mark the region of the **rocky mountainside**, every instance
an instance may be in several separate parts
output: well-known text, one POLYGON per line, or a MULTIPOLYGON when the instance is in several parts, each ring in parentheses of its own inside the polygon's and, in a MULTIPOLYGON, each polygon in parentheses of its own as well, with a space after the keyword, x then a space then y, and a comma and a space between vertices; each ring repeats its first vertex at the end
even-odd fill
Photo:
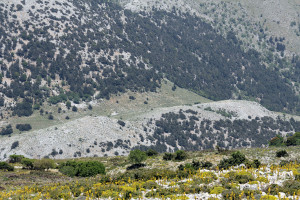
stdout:
MULTIPOLYGON (((298 85, 298 59, 295 55, 291 62, 284 56, 285 48, 285 40, 282 36, 271 39, 261 26, 248 24, 252 31, 248 38, 256 38, 253 42, 253 48, 237 34, 239 23, 236 18, 225 19, 226 29, 218 26, 223 21, 211 18, 209 10, 203 13, 199 7, 206 7, 204 3, 195 6, 189 2, 183 7, 183 1, 154 5, 152 1, 135 1, 115 3, 102 0, 92 1, 53 1, 38 0, 34 1, 2 1, 0 12, 2 21, 0 26, 1 36, 1 105, 5 107, 2 112, 4 116, 16 115, 21 116, 31 115, 33 106, 37 110, 46 101, 52 104, 69 101, 77 102, 84 101, 90 101, 92 97, 109 99, 111 94, 122 93, 129 90, 142 92, 147 91, 155 91, 161 84, 161 80, 164 76, 179 86, 193 91, 212 100, 235 99, 253 99, 272 110, 297 113, 299 108, 298 85), (265 49, 273 48, 273 52, 269 55, 255 47, 257 43, 266 43, 265 49), (144 6, 137 3, 144 3, 148 6, 145 12, 136 10, 144 6), (232 30, 228 30, 229 26, 233 26, 232 30), (259 28, 263 30, 258 33, 259 28)), ((215 13, 217 17, 232 10, 224 3, 224 12, 215 13)), ((245 14, 245 24, 248 18, 245 14)))
POLYGON ((127 155, 132 148, 142 148, 140 149, 152 148, 161 152, 170 151, 172 152, 178 149, 193 150, 199 150, 215 148, 217 146, 222 148, 261 147, 266 145, 271 138, 277 135, 289 135, 300 129, 300 123, 291 118, 283 118, 254 102, 240 101, 223 101, 219 102, 198 104, 191 106, 179 106, 167 108, 158 108, 144 114, 137 115, 136 117, 129 120, 120 120, 97 116, 88 116, 59 125, 53 126, 47 128, 20 134, 14 134, 10 137, 2 137, 0 141, 0 159, 7 159, 11 154, 20 154, 32 158, 41 158, 45 157, 56 158, 88 157, 97 156, 127 155))
POLYGON ((231 1, 178 0, 174 1, 132 0, 109 1, 105 0, 11 0, 2 0, 0 6, 0 36, 0 136, 0 158, 5 159, 8 155, 16 153, 36 158, 49 157, 62 158, 86 156, 125 155, 133 148, 153 148, 161 152, 180 149, 191 150, 211 149, 217 146, 225 148, 258 147, 267 145, 269 139, 277 134, 284 135, 291 134, 300 129, 298 121, 284 115, 277 116, 273 111, 295 114, 300 114, 299 90, 300 86, 299 31, 299 15, 296 1, 284 2, 269 0, 263 2, 231 1), (131 102, 141 95, 140 104, 141 110, 129 108, 128 101, 119 102, 115 97, 127 96, 131 102), (203 101, 181 101, 186 94, 207 100, 222 101, 203 104, 203 101), (173 88, 165 93, 160 92, 167 79, 171 82, 173 88), (98 110, 107 105, 111 106, 103 112, 93 112, 88 115, 84 110, 94 109, 98 110), (274 18, 274 10, 276 6, 280 7, 279 18, 274 18), (128 112, 130 116, 123 119, 124 112, 128 112), (149 94, 158 98, 148 99, 149 94), (164 104, 155 103, 159 98, 164 104), (119 111, 123 112, 123 116, 118 116, 119 111))

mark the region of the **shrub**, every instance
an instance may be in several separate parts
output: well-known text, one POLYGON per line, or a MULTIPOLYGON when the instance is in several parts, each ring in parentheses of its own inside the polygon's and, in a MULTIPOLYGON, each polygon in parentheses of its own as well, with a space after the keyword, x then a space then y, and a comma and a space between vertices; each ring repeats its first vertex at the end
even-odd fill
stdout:
POLYGON ((142 185, 142 188, 147 189, 155 189, 159 188, 159 186, 155 181, 151 180, 147 181, 142 185))
POLYGON ((79 109, 75 106, 73 106, 72 109, 73 112, 77 112, 78 110, 79 109))
POLYGON ((32 106, 32 100, 30 99, 24 99, 22 103, 17 103, 13 110, 13 115, 18 115, 20 117, 24 116, 28 116, 32 115, 33 111, 32 106))
POLYGON ((67 109, 70 109, 71 107, 71 102, 69 101, 67 101, 66 104, 67 109))
POLYGON ((178 166, 178 170, 183 171, 181 170, 186 170, 191 171, 195 170, 193 167, 193 165, 189 163, 184 164, 186 165, 182 165, 182 164, 178 166))
POLYGON ((241 152, 237 151, 238 152, 235 152, 231 154, 231 158, 227 159, 225 159, 221 160, 218 166, 220 167, 218 168, 224 169, 228 169, 229 167, 239 165, 247 161, 246 157, 241 152))
POLYGON ((23 165, 23 168, 29 169, 33 169, 33 166, 34 160, 28 158, 24 158, 21 160, 21 164, 23 165))
POLYGON ((9 163, 19 163, 23 160, 21 159, 24 159, 24 156, 22 155, 10 155, 9 158, 9 163))
POLYGON ((13 130, 11 125, 10 124, 5 127, 7 128, 3 128, 0 133, 0 135, 9 135, 13 133, 13 130))
POLYGON ((163 156, 163 160, 164 160, 168 161, 173 159, 174 155, 171 153, 165 153, 163 156))
POLYGON ((279 135, 277 135, 277 136, 273 138, 269 141, 269 145, 272 146, 283 146, 284 144, 284 142, 283 137, 282 137, 279 135))
POLYGON ((48 117, 49 120, 53 120, 54 118, 52 114, 51 113, 48 117))
POLYGON ((247 168, 259 168, 261 166, 261 162, 257 159, 253 160, 252 162, 248 160, 247 160, 243 163, 245 164, 247 168))
POLYGON ((64 166, 59 169, 59 170, 61 173, 70 177, 72 177, 76 176, 76 171, 75 167, 69 166, 64 166))
POLYGON ((281 191, 287 194, 287 193, 292 194, 296 193, 297 195, 297 193, 300 189, 300 182, 298 181, 293 181, 289 180, 284 182, 282 188, 281 186, 281 191))
POLYGON ((240 183, 240 184, 244 184, 249 182, 250 181, 254 181, 254 179, 252 175, 250 174, 238 174, 240 173, 236 174, 234 178, 235 180, 236 181, 240 183))
POLYGON ((201 168, 205 168, 208 169, 212 167, 213 165, 211 162, 207 161, 206 162, 202 162, 201 164, 201 168))
POLYGON ((199 168, 203 168, 210 169, 208 168, 212 167, 213 164, 210 162, 207 161, 205 162, 194 161, 193 159, 192 163, 187 163, 184 165, 179 165, 178 168, 180 170, 185 170, 183 169, 190 170, 198 170, 199 168))
POLYGON ((105 174, 105 168, 103 164, 97 161, 83 161, 79 162, 71 161, 67 161, 67 162, 60 165, 59 167, 59 171, 64 174, 71 177, 75 176, 86 177, 94 176, 98 174, 105 174))
POLYGON ((35 110, 39 110, 40 109, 40 105, 38 104, 34 104, 33 109, 35 110))
POLYGON ((19 141, 14 141, 16 142, 13 142, 11 146, 11 150, 12 150, 18 147, 19 145, 19 141))
POLYGON ((105 174, 105 168, 103 164, 97 161, 88 161, 86 162, 78 162, 77 166, 76 167, 76 175, 82 177, 87 177, 94 176, 98 174, 105 174))
POLYGON ((215 186, 210 192, 210 194, 221 194, 225 189, 223 187, 219 186, 215 186))
POLYGON ((254 181, 254 178, 252 174, 248 172, 244 171, 238 172, 234 172, 232 171, 226 174, 227 179, 228 177, 228 182, 230 182, 235 181, 240 183, 241 184, 247 183, 251 181, 254 181))
POLYGON ((33 168, 37 170, 43 170, 53 168, 55 167, 55 164, 53 160, 49 159, 42 159, 40 160, 35 160, 33 163, 33 168))
POLYGON ((287 157, 288 155, 287 151, 285 150, 281 150, 276 152, 276 157, 280 157, 278 158, 283 157, 287 157))
POLYGON ((224 200, 238 200, 240 199, 239 194, 240 196, 241 191, 235 188, 233 188, 229 190, 225 190, 222 192, 222 196, 224 200))
POLYGON ((130 101, 131 100, 135 100, 136 98, 133 96, 129 96, 130 101))
MULTIPOLYGON (((128 171, 127 171, 123 174, 121 174, 118 178, 117 176, 117 180, 128 180, 129 178, 132 180, 144 180, 144 181, 156 179, 160 179, 164 177, 172 178, 179 177, 180 177, 177 172, 172 170, 166 169, 156 169, 138 168, 140 169, 136 169, 128 171)), ((189 175, 188 173, 187 175, 189 175)))
POLYGON ((235 152, 231 154, 233 161, 233 165, 239 165, 246 161, 246 159, 245 155, 238 151, 236 152, 235 152))
POLYGON ((158 155, 158 152, 152 149, 149 149, 146 151, 146 155, 149 156, 154 156, 158 155))
POLYGON ((259 168, 261 166, 261 162, 257 159, 255 159, 254 161, 253 159, 252 167, 255 168, 259 168))
POLYGON ((268 178, 264 177, 257 177, 256 180, 260 182, 267 183, 268 183, 268 178))
POLYGON ((126 125, 124 121, 120 120, 118 120, 117 123, 123 127, 126 125))
POLYGON ((0 162, 0 170, 11 171, 15 170, 14 169, 14 167, 5 162, 0 162))
POLYGON ((276 184, 271 184, 263 190, 265 191, 265 192, 269 194, 274 195, 278 194, 278 192, 280 188, 280 186, 276 184))
POLYGON ((281 160, 279 164, 279 166, 283 167, 291 163, 291 161, 283 160, 281 160))
POLYGON ((131 151, 129 155, 129 159, 132 163, 136 164, 140 164, 141 163, 147 159, 147 157, 146 153, 138 149, 131 151))
POLYGON ((18 124, 16 125, 16 129, 17 129, 21 131, 28 131, 32 129, 31 125, 29 124, 18 124))
POLYGON ((185 160, 187 157, 187 153, 186 152, 182 150, 179 150, 175 152, 175 156, 174 159, 180 161, 185 160))
POLYGON ((288 137, 286 143, 287 146, 293 146, 300 145, 300 132, 296 132, 293 136, 288 137))
POLYGON ((126 170, 130 170, 137 169, 143 167, 147 166, 146 165, 142 163, 138 163, 140 164, 133 164, 126 168, 126 170))

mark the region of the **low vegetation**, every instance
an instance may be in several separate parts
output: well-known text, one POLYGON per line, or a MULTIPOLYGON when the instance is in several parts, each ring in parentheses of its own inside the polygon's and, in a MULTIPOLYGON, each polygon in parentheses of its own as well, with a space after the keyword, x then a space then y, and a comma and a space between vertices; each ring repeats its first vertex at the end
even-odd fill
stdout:
POLYGON ((300 145, 300 132, 297 132, 292 135, 286 138, 282 138, 284 137, 278 135, 270 140, 269 143, 270 146, 295 146, 300 145))
MULTIPOLYGON (((39 199, 75 199, 81 197, 88 199, 102 198, 123 199, 141 198, 148 199, 154 198, 165 199, 276 199, 299 198, 300 182, 300 164, 296 161, 287 161, 283 164, 261 164, 259 159, 249 159, 250 155, 241 153, 245 150, 228 152, 213 151, 209 152, 186 152, 181 150, 174 153, 157 154, 150 151, 133 150, 129 157, 116 157, 80 159, 63 161, 46 159, 32 160, 20 155, 12 155, 9 160, 10 164, 4 161, 0 163, 1 176, 4 176, 5 183, 11 183, 11 185, 0 192, 0 199, 26 199, 30 198, 39 199), (142 168, 126 169, 132 163, 146 165, 142 168), (23 184, 28 181, 33 179, 43 179, 38 186, 34 182, 23 184), (165 161, 166 155, 170 156, 173 161, 165 161), (14 175, 14 182, 6 178, 14 175), (52 172, 52 168, 57 168, 59 172, 52 172), (13 165, 24 167, 14 169, 13 165), (207 161, 212 157, 214 162, 207 161), (53 183, 54 178, 58 181, 53 183)), ((265 151, 274 151, 270 148, 265 151)), ((7 187, 0 183, 1 187, 7 187)), ((273 153, 273 158, 277 159, 273 153)))

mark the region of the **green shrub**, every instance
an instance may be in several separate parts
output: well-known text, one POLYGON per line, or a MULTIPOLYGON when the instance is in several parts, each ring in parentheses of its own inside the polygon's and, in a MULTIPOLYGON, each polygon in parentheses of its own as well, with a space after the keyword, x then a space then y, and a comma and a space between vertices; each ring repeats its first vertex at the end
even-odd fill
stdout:
POLYGON ((253 160, 252 162, 248 160, 244 162, 247 168, 259 168, 261 166, 261 162, 257 159, 253 160))
POLYGON ((292 161, 282 160, 281 160, 279 164, 279 166, 283 167, 290 164, 291 162, 292 164, 292 161))
POLYGON ((180 161, 187 159, 187 157, 188 157, 186 152, 182 150, 179 150, 175 152, 175 154, 174 159, 180 161))
POLYGON ((152 149, 148 149, 146 152, 146 155, 150 157, 150 156, 154 156, 158 155, 158 152, 152 149))
POLYGON ((11 150, 15 149, 15 148, 19 147, 19 141, 14 141, 16 142, 13 142, 11 146, 11 150))
POLYGON ((287 146, 293 146, 300 145, 300 132, 296 132, 293 136, 288 137, 286 143, 287 146))
POLYGON ((77 112, 78 110, 78 108, 74 105, 72 108, 72 110, 73 112, 77 112))
POLYGON ((53 168, 55 167, 55 164, 53 160, 49 159, 42 159, 40 160, 35 160, 33 163, 33 168, 36 170, 43 170, 53 168))
POLYGON ((289 180, 284 182, 282 187, 280 188, 280 192, 281 191, 287 194, 287 193, 292 194, 296 193, 296 195, 298 190, 299 192, 300 188, 300 183, 299 181, 295 181, 289 180))
POLYGON ((233 181, 238 182, 241 184, 247 183, 251 181, 254 181, 255 180, 252 174, 248 172, 244 171, 238 172, 234 172, 232 171, 227 174, 228 178, 228 181, 231 182, 233 181))
POLYGON ((153 189, 151 188, 155 189, 159 188, 159 186, 155 181, 151 180, 148 180, 150 181, 145 181, 147 182, 143 183, 142 188, 147 189, 153 189))
POLYGON ((147 157, 146 153, 138 149, 131 151, 128 158, 129 158, 130 161, 135 164, 139 164, 141 163, 147 159, 147 157))
POLYGON ((284 141, 282 136, 278 135, 277 136, 273 138, 269 141, 269 145, 272 146, 283 146, 284 145, 284 141))
POLYGON ((126 125, 124 121, 120 120, 118 120, 117 123, 123 127, 126 125))
POLYGON ((223 187, 219 186, 215 186, 210 192, 210 194, 221 194, 225 189, 223 187))
POLYGON ((266 193, 270 193, 272 195, 277 195, 280 188, 280 186, 276 184, 272 184, 268 186, 265 190, 266 193))
POLYGON ((140 169, 136 169, 128 171, 127 171, 117 177, 117 180, 128 180, 129 178, 132 180, 144 180, 144 181, 156 179, 160 179, 164 177, 172 178, 179 177, 180 177, 176 171, 165 169, 154 169, 138 168, 140 169))
POLYGON ((259 168, 261 166, 261 162, 257 159, 255 159, 254 161, 253 159, 252 167, 255 168, 259 168))
POLYGON ((201 168, 203 168, 208 169, 212 167, 213 165, 211 162, 207 161, 203 162, 201 162, 201 168))
POLYGON ((174 157, 175 156, 171 153, 165 153, 163 156, 163 160, 164 160, 168 161, 173 159, 174 157))
POLYGON ((225 190, 222 192, 222 196, 224 200, 238 200, 240 199, 239 194, 240 196, 241 191, 235 188, 233 188, 229 190, 225 190))
POLYGON ((233 163, 234 167, 235 165, 239 165, 245 162, 246 160, 246 159, 245 155, 240 152, 241 151, 238 151, 231 154, 233 161, 232 165, 233 163))
POLYGON ((18 124, 16 125, 16 129, 17 129, 21 131, 28 131, 32 129, 31 125, 29 124, 18 124))
POLYGON ((0 162, 0 170, 11 171, 15 170, 14 169, 14 167, 5 162, 0 162))
POLYGON ((89 161, 85 162, 79 162, 76 167, 76 175, 82 177, 87 177, 94 176, 98 174, 105 174, 105 168, 103 164, 97 161, 89 161))
POLYGON ((285 150, 281 150, 276 152, 276 157, 280 157, 278 158, 283 157, 287 157, 288 155, 287 151, 285 150))
POLYGON ((24 168, 29 169, 33 169, 33 165, 34 161, 33 159, 25 158, 24 157, 21 161, 21 165, 22 164, 24 168))
POLYGON ((205 161, 207 162, 202 162, 201 160, 201 162, 193 160, 192 163, 187 163, 184 165, 182 165, 182 164, 178 166, 179 171, 180 170, 184 170, 184 169, 192 171, 190 170, 194 171, 197 170, 201 168, 210 169, 208 168, 212 167, 213 164, 211 162, 205 161))
POLYGON ((68 161, 65 163, 61 163, 58 168, 59 168, 59 170, 62 174, 72 177, 76 176, 76 168, 77 162, 75 161, 68 161))
POLYGON ((236 166, 246 162, 247 160, 245 156, 245 155, 238 151, 236 152, 235 152, 231 154, 231 158, 226 159, 222 159, 219 164, 220 165, 218 165, 220 169, 227 169, 232 166, 236 166))
POLYGON ((103 164, 97 161, 83 161, 79 162, 73 161, 67 161, 66 163, 62 163, 59 167, 59 171, 64 174, 71 177, 77 176, 82 177, 89 177, 94 176, 98 174, 105 174, 105 168, 103 164))
POLYGON ((10 155, 9 158, 9 163, 20 163, 24 157, 23 155, 17 155, 13 154, 15 155, 10 155))
POLYGON ((195 170, 192 164, 188 163, 184 164, 186 165, 182 165, 182 164, 178 166, 178 170, 182 170, 180 171, 184 170, 193 171, 195 170))

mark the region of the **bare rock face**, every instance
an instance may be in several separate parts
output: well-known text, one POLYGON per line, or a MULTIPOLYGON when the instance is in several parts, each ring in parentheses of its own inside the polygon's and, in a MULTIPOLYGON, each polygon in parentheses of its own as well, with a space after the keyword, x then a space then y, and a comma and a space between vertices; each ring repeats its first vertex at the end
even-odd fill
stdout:
POLYGON ((128 150, 138 142, 136 135, 142 131, 137 128, 132 126, 129 122, 124 122, 126 126, 121 126, 117 121, 117 120, 99 116, 97 117, 92 117, 88 116, 77 120, 72 121, 62 125, 54 126, 48 128, 30 132, 30 133, 14 135, 10 137, 3 137, 0 142, 0 146, 7 148, 2 148, 0 153, 1 159, 5 159, 11 154, 21 154, 31 158, 41 158, 49 156, 49 157, 62 158, 102 156, 107 155, 114 155, 114 153, 118 151, 118 155, 123 155, 128 153, 128 150), (10 145, 16 141, 19 141, 19 146, 12 150, 10 145))

